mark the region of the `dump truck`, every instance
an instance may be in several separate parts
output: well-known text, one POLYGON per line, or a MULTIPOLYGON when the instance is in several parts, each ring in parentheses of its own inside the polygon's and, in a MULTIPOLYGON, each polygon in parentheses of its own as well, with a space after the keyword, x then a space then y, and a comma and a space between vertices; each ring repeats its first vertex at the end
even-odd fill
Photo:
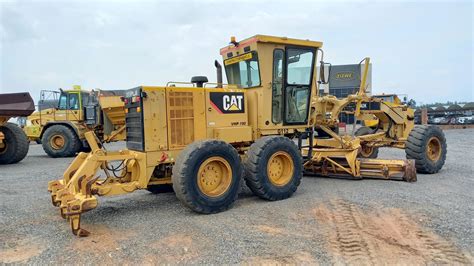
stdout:
MULTIPOLYGON (((217 83, 209 83, 207 78, 202 76, 192 77, 191 83, 171 82, 163 86, 141 86, 128 90, 124 98, 126 114, 126 149, 113 151, 102 148, 93 132, 84 133, 92 152, 78 154, 61 177, 47 183, 53 205, 59 208, 61 216, 68 220, 73 233, 78 236, 86 236, 90 233, 80 226, 82 214, 98 206, 98 197, 127 194, 142 189, 154 193, 171 189, 182 203, 195 212, 207 214, 222 212, 232 207, 244 182, 256 196, 269 201, 283 200, 293 195, 300 184, 303 174, 357 179, 368 178, 392 179, 410 182, 416 181, 415 159, 388 160, 359 158, 358 153, 361 147, 359 137, 348 135, 340 136, 330 129, 338 122, 339 113, 349 104, 356 104, 356 112, 360 112, 361 104, 369 100, 365 93, 367 67, 365 67, 359 92, 344 99, 319 95, 318 85, 327 81, 323 66, 318 80, 315 64, 319 60, 324 67, 322 42, 261 35, 257 35, 238 42, 231 37, 231 43, 220 50, 228 82, 223 85, 222 74, 222 65, 216 61, 217 83), (324 131, 325 137, 318 136, 318 131, 324 131)), ((370 59, 365 58, 365 65, 369 67, 370 59)))
POLYGON ((20 93, 14 93, 0 94, 0 164, 10 164, 17 163, 24 159, 28 152, 29 148, 29 142, 23 130, 17 125, 8 121, 13 117, 22 117, 30 115, 35 109, 34 102, 29 93, 25 92, 20 93))
POLYGON ((101 142, 107 142, 125 140, 125 114, 122 91, 113 91, 99 90, 87 91, 76 85, 72 90, 46 91, 41 91, 41 109, 28 116, 27 125, 24 129, 30 141, 41 143, 44 150, 50 157, 68 157, 73 156, 78 152, 91 150, 84 137, 85 132, 93 131, 101 142), (45 95, 53 95, 53 99, 44 99, 45 95), (48 102, 51 106, 45 106, 48 102))

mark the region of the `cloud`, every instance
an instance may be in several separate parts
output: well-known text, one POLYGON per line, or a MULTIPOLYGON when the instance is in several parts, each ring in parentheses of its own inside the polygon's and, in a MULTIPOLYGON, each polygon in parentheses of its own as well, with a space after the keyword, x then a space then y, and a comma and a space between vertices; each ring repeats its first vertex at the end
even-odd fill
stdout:
POLYGON ((5 42, 36 41, 41 39, 40 33, 38 30, 39 25, 39 21, 32 19, 22 12, 20 8, 14 5, 2 4, 1 3, 0 16, 1 42, 5 42))
POLYGON ((125 89, 143 85, 162 85, 171 80, 189 81, 193 75, 207 75, 211 81, 215 79, 214 59, 220 59, 219 49, 227 44, 231 35, 241 39, 257 34, 266 34, 324 41, 325 59, 334 64, 358 63, 364 56, 370 56, 373 63, 373 88, 375 92, 387 91, 405 93, 419 101, 473 100, 472 59, 472 3, 468 1, 460 2, 423 2, 319 1, 315 2, 307 1, 190 1, 186 2, 146 1, 26 1, 22 2, 0 2, 1 18, 0 91, 31 91, 35 96, 42 89, 66 88, 78 83, 86 88, 125 89))

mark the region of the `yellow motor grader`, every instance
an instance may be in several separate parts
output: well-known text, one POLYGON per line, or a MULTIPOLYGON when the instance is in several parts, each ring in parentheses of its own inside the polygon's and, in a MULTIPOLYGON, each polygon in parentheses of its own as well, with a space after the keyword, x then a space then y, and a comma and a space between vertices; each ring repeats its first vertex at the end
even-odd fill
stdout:
MULTIPOLYGON (((304 172, 324 176, 338 176, 357 179, 364 177, 416 181, 415 160, 387 160, 358 158, 360 138, 347 135, 342 137, 330 130, 338 121, 338 114, 349 104, 356 104, 356 112, 360 112, 362 104, 371 100, 365 94, 366 68, 363 76, 360 92, 343 99, 318 94, 318 83, 325 83, 324 66, 318 82, 316 64, 318 56, 323 65, 322 42, 259 35, 237 42, 233 37, 230 44, 220 50, 229 85, 223 85, 221 65, 216 61, 217 83, 208 83, 207 77, 192 77, 191 83, 171 82, 163 86, 140 86, 127 91, 124 99, 126 114, 126 150, 110 151, 101 148, 92 131, 84 134, 92 150, 88 153, 79 153, 59 180, 50 181, 47 188, 51 193, 52 203, 59 208, 61 215, 69 220, 73 233, 83 237, 90 233, 80 227, 81 214, 97 207, 98 203, 97 197, 127 194, 139 189, 147 189, 154 193, 172 189, 185 206, 199 213, 217 213, 230 208, 237 198, 243 179, 255 195, 266 200, 281 200, 289 197, 297 190, 304 172), (325 132, 324 136, 318 136, 318 132, 325 132)), ((399 133, 411 130, 411 123, 399 123, 395 133, 399 133)), ((368 57, 365 65, 369 66, 368 57)))

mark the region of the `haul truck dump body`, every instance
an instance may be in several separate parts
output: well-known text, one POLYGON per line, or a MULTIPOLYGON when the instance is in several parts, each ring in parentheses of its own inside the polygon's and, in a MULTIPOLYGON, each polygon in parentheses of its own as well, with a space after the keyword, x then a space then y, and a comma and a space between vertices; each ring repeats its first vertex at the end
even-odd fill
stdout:
POLYGON ((5 164, 16 163, 22 160, 27 154, 29 147, 28 139, 21 129, 15 124, 7 122, 11 117, 22 117, 30 115, 35 109, 34 103, 29 93, 24 92, 22 93, 18 93, 0 94, 0 164, 5 164))
MULTIPOLYGON (((349 104, 356 104, 356 115, 359 115, 361 104, 369 99, 364 92, 367 69, 365 69, 359 92, 344 99, 318 95, 315 62, 322 61, 321 42, 260 35, 239 42, 233 41, 221 50, 225 69, 230 85, 222 85, 221 66, 217 63, 218 74, 217 83, 208 83, 205 77, 192 77, 193 83, 169 83, 165 86, 141 86, 127 91, 124 98, 127 150, 109 151, 101 148, 93 132, 86 132, 85 136, 92 150, 78 155, 59 179, 49 182, 48 189, 51 193, 52 203, 59 208, 62 216, 68 219, 74 235, 85 236, 89 233, 80 226, 81 214, 98 206, 97 197, 124 194, 140 189, 146 189, 154 193, 172 190, 185 206, 199 213, 214 213, 224 211, 233 205, 244 180, 253 193, 260 198, 271 201, 285 199, 291 196, 299 186, 303 173, 359 179, 364 177, 416 181, 415 160, 359 159, 360 138, 351 136, 339 136, 330 129, 337 122, 340 112, 349 104), (316 129, 325 132, 325 136, 319 136, 316 129)), ((321 73, 322 79, 318 82, 324 83, 325 74, 321 73)), ((364 65, 369 66, 369 58, 364 65)))

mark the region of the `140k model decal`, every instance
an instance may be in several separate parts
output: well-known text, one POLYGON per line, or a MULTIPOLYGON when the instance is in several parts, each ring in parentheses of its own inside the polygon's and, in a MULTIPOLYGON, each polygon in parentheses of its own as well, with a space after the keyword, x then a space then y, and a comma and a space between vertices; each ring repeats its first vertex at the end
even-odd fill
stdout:
POLYGON ((244 113, 245 111, 244 96, 244 92, 210 92, 210 103, 218 112, 227 114, 228 113, 244 113))

